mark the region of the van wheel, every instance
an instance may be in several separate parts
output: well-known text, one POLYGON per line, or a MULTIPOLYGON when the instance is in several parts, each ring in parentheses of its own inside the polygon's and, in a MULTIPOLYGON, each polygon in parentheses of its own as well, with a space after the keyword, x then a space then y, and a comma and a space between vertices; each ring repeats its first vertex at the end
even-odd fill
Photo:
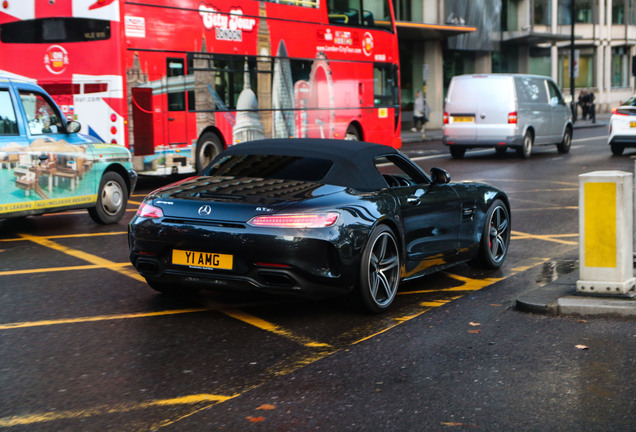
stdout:
POLYGON ((204 168, 223 150, 223 146, 219 137, 214 132, 206 132, 199 138, 196 148, 196 171, 198 173, 204 168))
POLYGON ((561 143, 557 144, 557 149, 559 153, 563 153, 564 154, 569 152, 571 146, 572 136, 572 132, 570 128, 567 128, 564 134, 563 139, 561 143))
POLYGON ((457 147, 451 146, 450 149, 451 156, 456 159, 461 159, 465 156, 466 148, 462 147, 457 147))
POLYGON ((622 155, 625 147, 619 144, 612 143, 610 144, 611 148, 612 154, 616 156, 620 156, 622 155))
POLYGON ((530 158, 532 152, 533 142, 533 137, 531 132, 527 131, 523 139, 523 143, 521 147, 517 149, 517 153, 522 157, 526 159, 530 158))

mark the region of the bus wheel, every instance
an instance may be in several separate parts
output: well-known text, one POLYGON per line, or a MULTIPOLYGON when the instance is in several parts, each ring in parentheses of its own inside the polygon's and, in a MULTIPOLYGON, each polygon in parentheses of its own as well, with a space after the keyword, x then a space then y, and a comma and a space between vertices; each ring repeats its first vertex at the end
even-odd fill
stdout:
POLYGON ((360 134, 356 126, 352 125, 349 125, 345 134, 345 140, 352 140, 359 141, 360 139, 360 134))
POLYGON ((200 138, 196 147, 196 169, 198 173, 204 168, 223 150, 223 146, 218 136, 212 132, 205 132, 200 138))

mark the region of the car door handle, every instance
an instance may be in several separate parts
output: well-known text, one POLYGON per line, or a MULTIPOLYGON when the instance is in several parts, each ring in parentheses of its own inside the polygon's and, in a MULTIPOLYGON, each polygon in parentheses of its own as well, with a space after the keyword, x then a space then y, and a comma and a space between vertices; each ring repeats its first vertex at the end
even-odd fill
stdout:
POLYGON ((421 200, 419 196, 409 196, 407 199, 407 203, 410 204, 414 205, 419 204, 421 200))

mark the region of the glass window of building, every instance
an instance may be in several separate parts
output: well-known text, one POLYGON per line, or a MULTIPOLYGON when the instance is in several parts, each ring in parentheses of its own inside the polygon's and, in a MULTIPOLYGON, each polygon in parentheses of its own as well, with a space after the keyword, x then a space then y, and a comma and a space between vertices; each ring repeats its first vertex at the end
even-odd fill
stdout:
POLYGON ((550 0, 535 0, 533 8, 533 24, 538 25, 544 25, 548 26, 551 25, 552 1, 550 0))
POLYGON ((612 24, 625 24, 625 0, 613 0, 612 5, 612 24))
POLYGON ((574 1, 575 13, 575 23, 591 24, 596 23, 595 2, 594 0, 558 0, 558 23, 561 25, 571 25, 571 9, 572 1, 574 1))
MULTIPOLYGON (((575 88, 589 88, 594 86, 594 56, 592 52, 581 51, 579 57, 579 64, 578 77, 575 78, 575 88)), ((558 82, 561 88, 570 88, 569 50, 559 57, 559 73, 558 82)))
POLYGON ((612 47, 611 74, 611 87, 615 88, 622 87, 629 87, 629 51, 628 47, 612 47))

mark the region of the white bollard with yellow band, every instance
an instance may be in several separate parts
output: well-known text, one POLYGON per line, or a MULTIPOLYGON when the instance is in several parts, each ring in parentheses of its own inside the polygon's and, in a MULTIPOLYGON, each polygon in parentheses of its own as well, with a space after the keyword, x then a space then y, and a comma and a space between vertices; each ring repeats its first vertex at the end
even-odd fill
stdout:
POLYGON ((633 268, 633 174, 619 171, 597 171, 579 175, 579 244, 580 272, 577 284, 577 292, 586 294, 631 297, 636 296, 636 281, 633 268))

